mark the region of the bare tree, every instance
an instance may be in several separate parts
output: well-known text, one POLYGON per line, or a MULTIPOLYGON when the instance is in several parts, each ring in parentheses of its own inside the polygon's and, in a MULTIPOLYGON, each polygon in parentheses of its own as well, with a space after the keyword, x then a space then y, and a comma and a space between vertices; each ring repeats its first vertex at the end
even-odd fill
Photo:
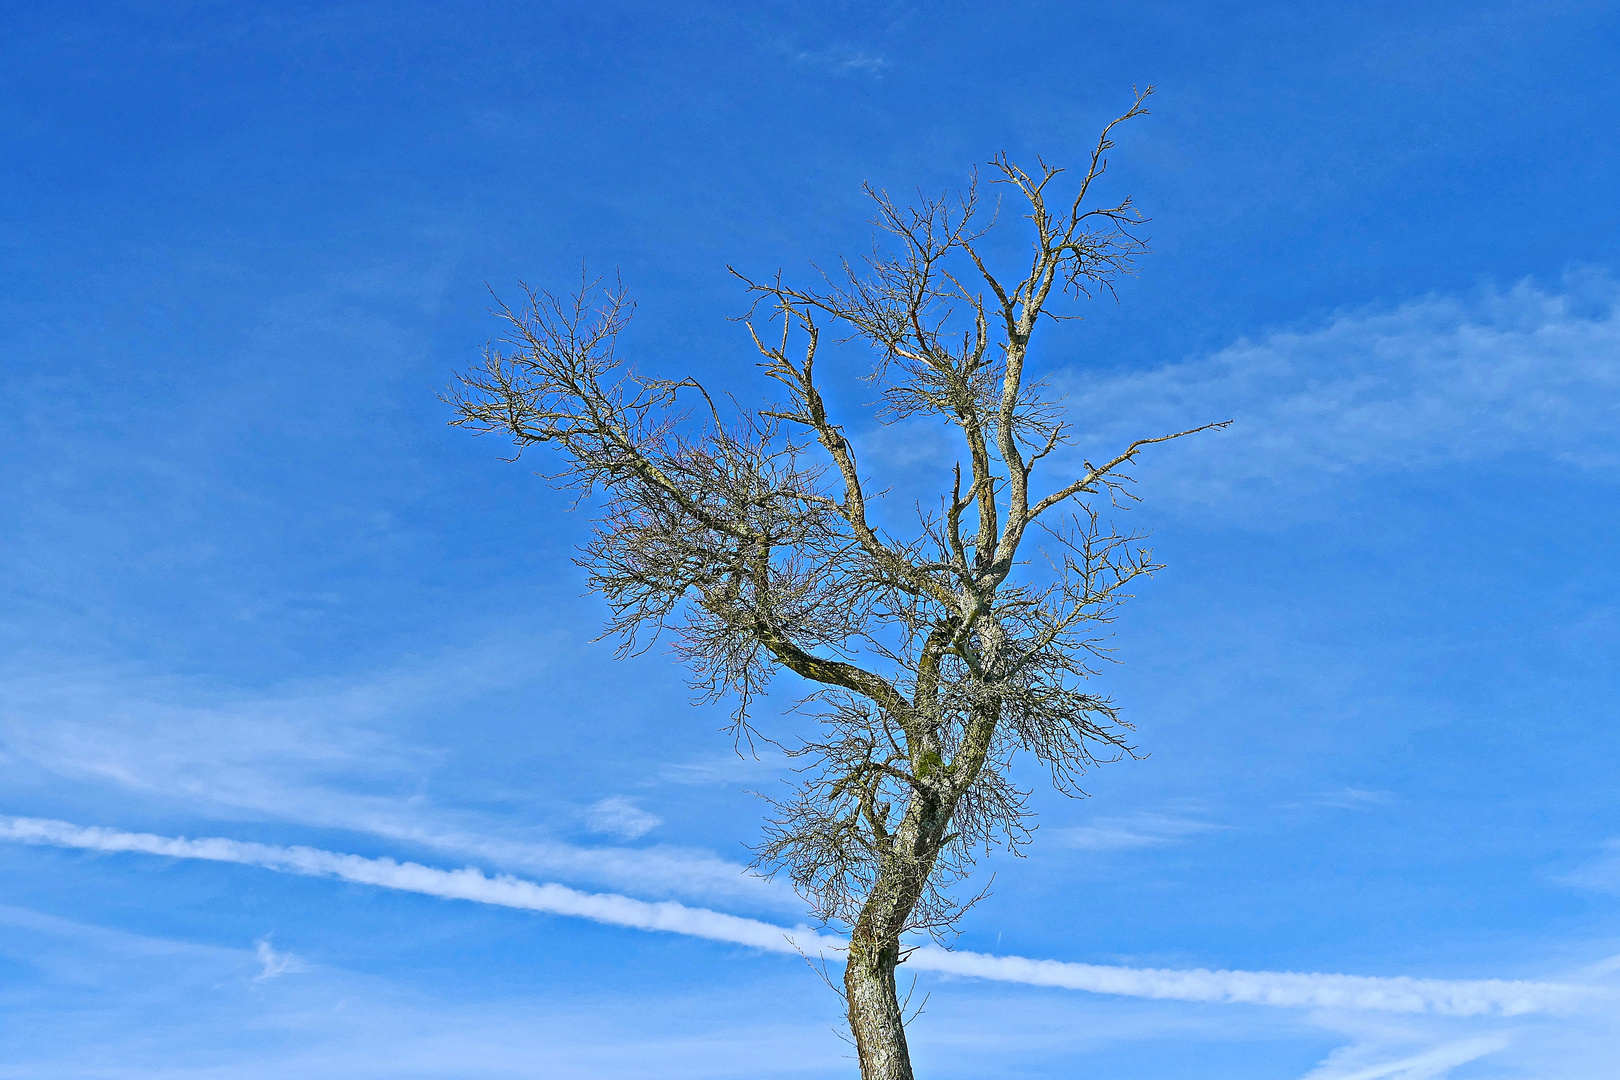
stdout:
POLYGON ((793 794, 777 802, 756 855, 760 871, 786 874, 822 920, 847 927, 850 939, 842 991, 865 1079, 912 1078, 896 975, 910 933, 947 934, 966 907, 952 890, 985 850, 1028 841, 1026 795, 1008 777, 1016 753, 1031 752, 1066 792, 1089 765, 1134 753, 1113 702, 1086 689, 1114 611, 1134 581, 1159 569, 1135 536, 1114 531, 1096 508, 1128 500, 1126 468, 1145 447, 1192 432, 1142 438, 1036 494, 1036 467, 1070 438, 1064 412, 1027 368, 1031 341, 1056 301, 1108 291, 1144 249, 1131 201, 1093 208, 1088 201, 1118 123, 1142 114, 1149 89, 1102 132, 1080 184, 1055 202, 1061 169, 1043 163, 1028 173, 1003 154, 990 162, 991 178, 1027 209, 1030 261, 1012 278, 995 269, 982 241, 999 223, 979 208, 977 178, 962 194, 901 206, 868 187, 885 247, 802 288, 739 276, 755 302, 746 324, 781 398, 772 408, 722 410, 697 381, 652 379, 626 369, 614 347, 634 307, 620 288, 597 292, 588 280, 571 298, 527 289, 523 306, 499 308, 511 333, 451 391, 459 425, 557 449, 553 479, 601 500, 601 521, 579 561, 612 610, 608 625, 628 653, 667 630, 703 694, 735 699, 734 731, 751 737, 749 704, 780 668, 805 680, 818 733, 787 748, 805 763, 793 794), (877 501, 846 428, 832 417, 817 379, 824 334, 871 348, 881 424, 948 423, 964 443, 947 492, 906 526, 877 501))

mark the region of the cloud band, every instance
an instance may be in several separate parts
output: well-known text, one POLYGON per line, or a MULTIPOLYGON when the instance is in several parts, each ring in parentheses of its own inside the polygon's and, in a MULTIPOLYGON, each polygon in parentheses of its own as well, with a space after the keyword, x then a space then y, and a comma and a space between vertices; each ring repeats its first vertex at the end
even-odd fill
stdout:
MULTIPOLYGON (((573 917, 640 930, 666 932, 782 953, 841 955, 846 942, 801 925, 791 928, 669 901, 649 902, 615 894, 582 892, 559 884, 528 881, 508 875, 489 876, 474 867, 452 870, 298 846, 281 846, 219 838, 186 839, 79 825, 46 819, 0 816, 0 840, 104 852, 122 852, 240 864, 286 873, 322 877, 433 896, 573 917)), ((1504 980, 1459 981, 1314 973, 1147 969, 1001 956, 923 946, 910 952, 907 962, 913 969, 999 981, 1152 999, 1472 1016, 1571 1011, 1607 992, 1598 987, 1504 980)))

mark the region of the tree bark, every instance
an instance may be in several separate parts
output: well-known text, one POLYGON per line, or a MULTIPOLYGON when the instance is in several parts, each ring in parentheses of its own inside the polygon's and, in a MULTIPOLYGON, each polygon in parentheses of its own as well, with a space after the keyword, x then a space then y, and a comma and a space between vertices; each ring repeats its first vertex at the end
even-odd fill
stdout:
POLYGON ((904 1028, 903 1008, 897 994, 896 969, 901 959, 901 935, 918 904, 942 845, 942 834, 956 800, 953 796, 942 802, 940 793, 913 792, 901 827, 891 839, 891 848, 851 933, 845 973, 845 989, 849 1021, 859 1056, 862 1080, 914 1080, 904 1028))
POLYGON ((913 1080, 901 1007, 897 994, 895 970, 899 959, 898 940, 885 942, 861 941, 857 938, 851 942, 844 979, 850 1027, 854 1036, 863 1080, 913 1080))

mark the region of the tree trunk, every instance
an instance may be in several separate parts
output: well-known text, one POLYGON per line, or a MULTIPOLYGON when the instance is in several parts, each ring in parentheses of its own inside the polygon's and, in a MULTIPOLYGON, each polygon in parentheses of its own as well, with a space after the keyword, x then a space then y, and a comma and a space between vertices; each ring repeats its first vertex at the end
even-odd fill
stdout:
POLYGON ((845 991, 850 1027, 856 1043, 863 1080, 913 1080, 901 1003, 897 996, 896 970, 901 958, 900 937, 924 891, 943 843, 943 834, 960 793, 917 790, 912 793, 901 827, 897 830, 883 864, 851 932, 845 972, 845 991))
POLYGON ((874 942, 869 939, 863 942, 858 934, 850 946, 844 979, 850 1027, 855 1039, 863 1080, 913 1080, 900 1003, 897 994, 895 970, 899 959, 899 941, 874 942))

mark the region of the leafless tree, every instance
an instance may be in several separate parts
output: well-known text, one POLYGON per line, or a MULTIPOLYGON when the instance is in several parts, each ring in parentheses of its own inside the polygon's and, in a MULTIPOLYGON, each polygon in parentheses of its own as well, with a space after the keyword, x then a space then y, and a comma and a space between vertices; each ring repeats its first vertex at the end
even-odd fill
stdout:
POLYGON ((1086 689, 1114 611, 1133 582, 1158 568, 1136 537, 1116 531, 1097 511, 1128 499, 1126 467, 1148 446, 1192 432, 1144 437, 1036 492, 1036 468, 1072 435, 1063 410, 1027 367, 1032 339, 1060 300, 1109 291, 1144 249, 1131 201, 1091 206, 1115 125, 1142 114, 1147 90, 1101 134, 1080 183, 1057 197, 1063 170, 1043 163, 1031 173, 1001 154, 989 174, 1026 212, 1031 257, 1011 278, 996 268, 982 240, 1002 222, 980 210, 977 179, 963 193, 903 206, 869 187, 884 245, 805 288, 738 275, 755 302, 746 323, 780 399, 766 410, 722 409, 697 381, 653 379, 627 369, 615 348, 634 306, 618 287, 597 292, 588 281, 570 298, 529 289, 520 308, 500 307, 510 334, 451 390, 459 426, 554 448, 552 478, 600 501, 601 521, 579 561, 610 607, 609 628, 631 652, 666 630, 704 694, 734 699, 736 732, 750 734, 749 704, 780 668, 806 681, 817 734, 788 747, 804 764, 796 791, 774 804, 756 866, 789 877, 820 918, 850 931, 843 990, 863 1078, 907 1080, 912 1076, 895 976, 911 933, 947 934, 965 908, 952 889, 989 847, 1028 841, 1026 794, 1008 776, 1018 751, 1033 753, 1064 791, 1094 762, 1134 753, 1113 702, 1086 689), (834 337, 871 348, 878 424, 948 423, 963 442, 948 490, 907 525, 878 502, 846 427, 831 415, 817 376, 822 347, 834 337))

